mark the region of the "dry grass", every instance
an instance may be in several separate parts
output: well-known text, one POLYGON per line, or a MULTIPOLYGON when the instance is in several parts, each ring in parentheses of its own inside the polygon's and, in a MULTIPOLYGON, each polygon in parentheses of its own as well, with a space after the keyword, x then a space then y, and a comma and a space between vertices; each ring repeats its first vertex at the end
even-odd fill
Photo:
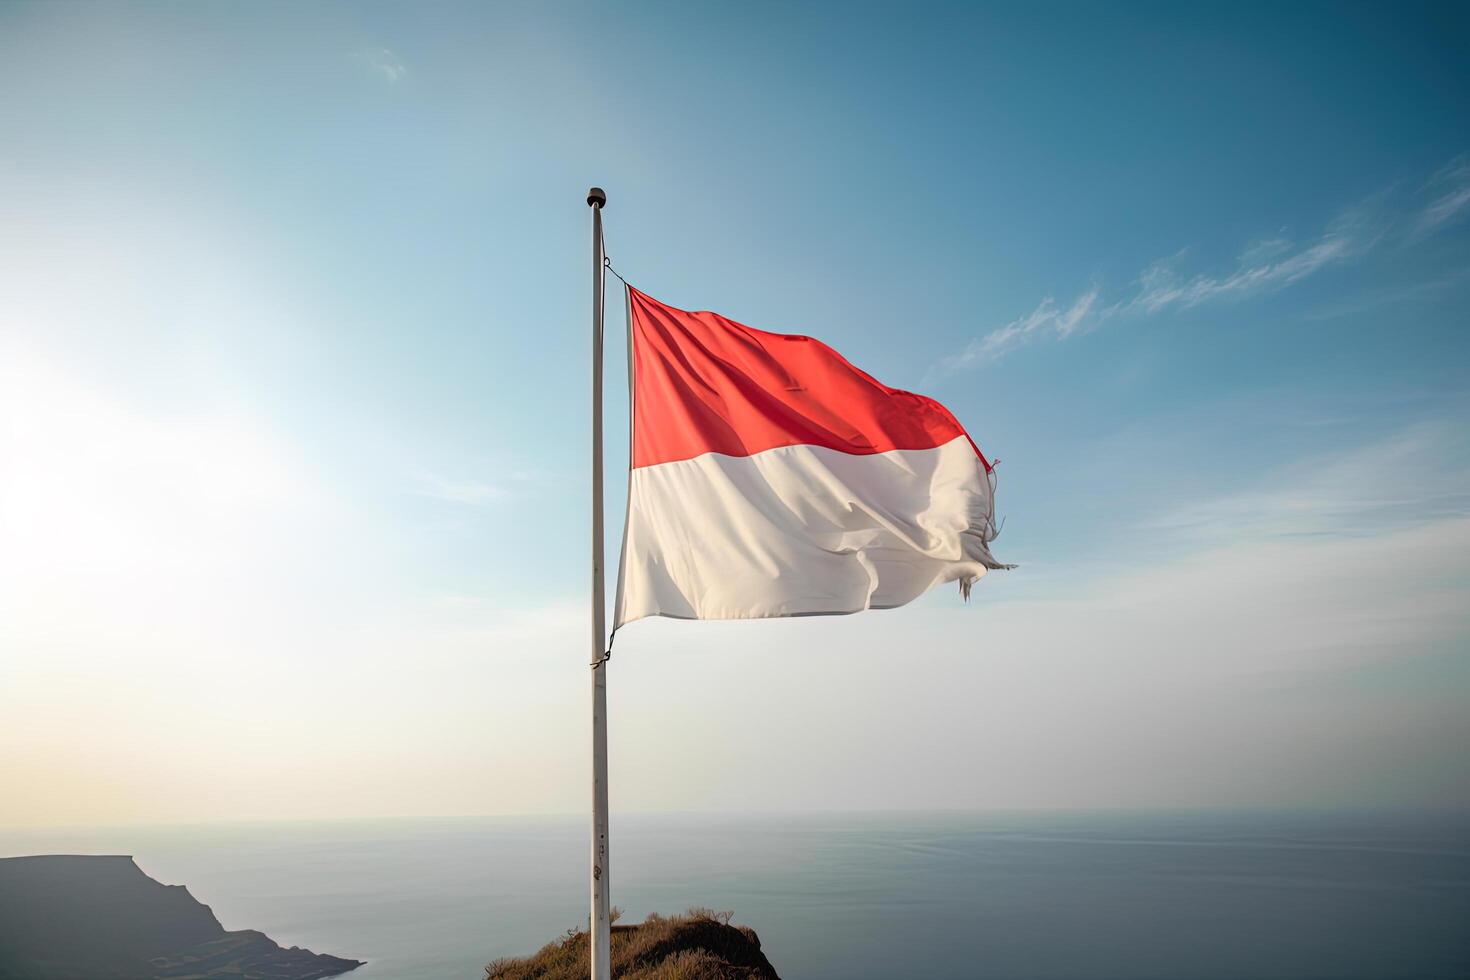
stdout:
MULTIPOLYGON (((750 928, 729 925, 730 913, 697 908, 680 917, 651 916, 641 926, 615 926, 611 938, 611 970, 614 980, 780 980, 760 948, 759 939, 750 928)), ((569 930, 566 936, 545 946, 532 957, 496 960, 486 968, 486 980, 584 980, 590 969, 587 933, 569 930)))

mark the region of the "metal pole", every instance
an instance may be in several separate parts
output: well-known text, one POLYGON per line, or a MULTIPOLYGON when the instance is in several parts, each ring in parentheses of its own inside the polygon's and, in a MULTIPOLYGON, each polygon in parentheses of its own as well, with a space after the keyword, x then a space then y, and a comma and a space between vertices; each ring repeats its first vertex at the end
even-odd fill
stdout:
POLYGON ((593 299, 592 378, 592 564, 591 633, 593 804, 591 846, 590 947, 591 980, 610 980, 610 916, 608 846, 609 817, 605 637, 602 410, 604 270, 601 212, 607 195, 597 187, 589 189, 587 200, 592 212, 593 299))

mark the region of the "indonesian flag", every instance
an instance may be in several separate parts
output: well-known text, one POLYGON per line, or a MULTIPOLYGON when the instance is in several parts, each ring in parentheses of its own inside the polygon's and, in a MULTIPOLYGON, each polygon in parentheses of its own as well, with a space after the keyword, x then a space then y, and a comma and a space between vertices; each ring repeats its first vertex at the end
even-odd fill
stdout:
POLYGON ((666 305, 629 287, 633 407, 632 462, 614 627, 651 615, 688 619, 733 619, 845 613, 904 605, 938 583, 958 580, 964 593, 987 569, 1002 568, 987 548, 995 536, 992 466, 950 412, 933 399, 886 387, 813 338, 759 331, 710 312, 686 312, 666 305))

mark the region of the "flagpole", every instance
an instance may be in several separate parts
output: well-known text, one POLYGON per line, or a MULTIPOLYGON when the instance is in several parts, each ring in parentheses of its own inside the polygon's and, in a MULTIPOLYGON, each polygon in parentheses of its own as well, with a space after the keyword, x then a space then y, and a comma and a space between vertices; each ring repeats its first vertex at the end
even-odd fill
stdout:
POLYGON ((608 847, 609 818, 606 690, 603 498, 602 392, 603 368, 604 259, 601 213, 607 195, 595 186, 588 191, 587 202, 592 211, 593 300, 592 347, 592 565, 591 632, 593 805, 590 874, 590 980, 610 980, 610 917, 608 847))

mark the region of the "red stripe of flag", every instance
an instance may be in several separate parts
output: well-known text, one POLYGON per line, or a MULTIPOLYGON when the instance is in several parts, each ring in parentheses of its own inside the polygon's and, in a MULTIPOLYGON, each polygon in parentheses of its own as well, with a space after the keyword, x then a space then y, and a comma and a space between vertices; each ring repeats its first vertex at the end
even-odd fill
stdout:
MULTIPOLYGON (((711 452, 740 457, 784 446, 813 445, 855 455, 939 447, 967 433, 945 406, 929 398, 883 385, 824 344, 809 337, 759 331, 710 312, 690 312, 670 307, 630 287, 635 380, 633 467, 643 467, 692 458, 711 452)), ((990 466, 971 439, 970 444, 988 472, 990 466)))

